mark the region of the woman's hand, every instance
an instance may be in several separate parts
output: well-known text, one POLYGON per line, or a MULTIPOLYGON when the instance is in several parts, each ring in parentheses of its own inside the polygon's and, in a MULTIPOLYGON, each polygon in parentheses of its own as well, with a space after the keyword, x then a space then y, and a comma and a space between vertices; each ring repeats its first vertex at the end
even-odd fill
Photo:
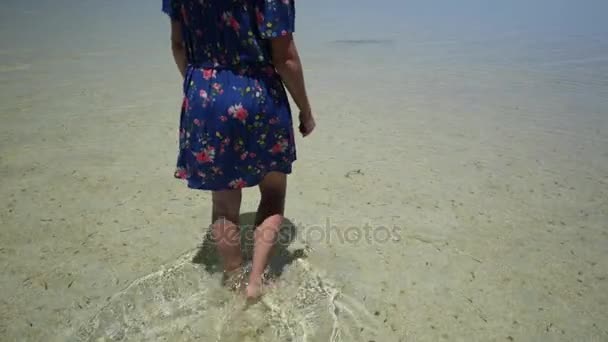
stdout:
POLYGON ((314 129, 315 129, 316 125, 312 111, 308 110, 309 111, 300 112, 299 117, 299 130, 303 137, 305 137, 311 134, 314 129))

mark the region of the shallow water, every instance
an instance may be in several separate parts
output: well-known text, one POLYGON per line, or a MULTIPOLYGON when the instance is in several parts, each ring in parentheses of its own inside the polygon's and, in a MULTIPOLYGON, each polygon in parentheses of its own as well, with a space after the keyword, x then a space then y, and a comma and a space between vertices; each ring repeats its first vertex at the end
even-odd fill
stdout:
MULTIPOLYGON (((287 214, 298 228, 298 242, 312 248, 305 258, 294 258, 263 302, 243 312, 240 298, 220 288, 218 274, 191 260, 210 209, 208 195, 189 191, 172 179, 180 91, 179 80, 169 53, 168 24, 154 1, 45 0, 34 2, 7 0, 0 11, 0 223, 1 259, 0 334, 8 340, 74 339, 201 339, 213 341, 354 341, 523 340, 578 341, 607 339, 608 281, 608 25, 602 16, 608 9, 605 1, 511 1, 502 3, 468 0, 459 3, 387 0, 362 5, 344 1, 298 1, 297 37, 320 127, 313 139, 298 140, 299 158, 290 181, 287 214)), ((243 210, 256 210, 255 190, 244 197, 243 210)))
POLYGON ((192 251, 161 270, 136 280, 125 289, 114 295, 105 307, 67 339, 77 341, 122 340, 193 340, 216 341, 350 341, 391 340, 396 337, 388 336, 379 329, 381 323, 359 303, 341 293, 339 289, 312 268, 305 258, 298 258, 258 303, 248 306, 240 294, 231 292, 220 286, 218 277, 209 277, 203 268, 195 266, 192 261, 196 253, 192 251))
MULTIPOLYGON (((256 303, 247 303, 241 292, 232 290, 221 285, 221 265, 209 231, 199 247, 162 266, 158 270, 137 279, 118 292, 107 298, 107 302, 100 310, 67 333, 64 338, 69 341, 130 340, 155 340, 254 341, 329 341, 334 342, 345 341, 396 340, 397 336, 384 330, 380 318, 368 311, 363 303, 345 293, 333 281, 330 276, 314 266, 307 257, 312 251, 307 244, 296 240, 298 228, 288 219, 282 228, 277 249, 265 273, 266 284, 263 296, 256 303)), ((234 286, 238 288, 247 277, 250 269, 253 246, 250 239, 252 231, 244 230, 242 235, 243 251, 247 261, 239 280, 235 278, 234 286)), ((243 219, 246 225, 254 217, 246 214, 243 219)))

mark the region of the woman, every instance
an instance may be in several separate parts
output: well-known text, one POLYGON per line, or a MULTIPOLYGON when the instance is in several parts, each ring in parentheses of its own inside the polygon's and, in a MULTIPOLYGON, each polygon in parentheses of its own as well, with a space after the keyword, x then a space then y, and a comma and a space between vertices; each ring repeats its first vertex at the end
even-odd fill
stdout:
POLYGON ((292 116, 284 84, 299 108, 299 132, 307 137, 316 126, 306 92, 301 63, 293 37, 295 6, 292 0, 163 0, 163 10, 171 19, 171 38, 173 55, 177 66, 184 79, 184 98, 181 112, 179 153, 175 177, 187 180, 188 188, 212 191, 212 229, 226 277, 239 273, 243 262, 240 249, 239 218, 242 188, 258 186, 262 195, 257 214, 252 267, 245 291, 248 299, 255 299, 261 295, 262 276, 283 219, 287 175, 291 173, 292 164, 296 159, 292 116))

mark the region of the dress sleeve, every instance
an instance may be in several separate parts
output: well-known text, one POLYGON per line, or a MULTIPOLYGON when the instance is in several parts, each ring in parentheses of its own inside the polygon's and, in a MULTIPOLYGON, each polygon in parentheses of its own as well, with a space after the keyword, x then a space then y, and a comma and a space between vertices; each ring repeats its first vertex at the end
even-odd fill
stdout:
POLYGON ((258 28, 262 39, 269 39, 286 35, 295 31, 295 0, 258 0, 258 6, 256 10, 258 28))
POLYGON ((180 0, 162 0, 162 11, 166 14, 173 20, 177 21, 180 20, 180 13, 181 15, 180 6, 180 0))

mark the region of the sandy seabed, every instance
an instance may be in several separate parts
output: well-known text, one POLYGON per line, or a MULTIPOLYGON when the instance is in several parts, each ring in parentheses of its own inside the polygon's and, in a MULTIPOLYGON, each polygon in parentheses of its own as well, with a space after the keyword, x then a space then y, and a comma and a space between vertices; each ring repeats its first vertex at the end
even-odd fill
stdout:
MULTIPOLYGON (((237 316, 239 299, 219 289, 219 275, 192 261, 210 219, 209 194, 189 190, 172 176, 176 153, 179 83, 167 54, 139 64, 120 62, 134 51, 105 49, 43 55, 38 51, 5 49, 0 56, 0 321, 0 334, 5 341, 132 339, 279 341, 288 336, 294 341, 608 341, 608 105, 605 79, 570 77, 558 72, 440 62, 424 62, 423 56, 413 56, 410 66, 384 68, 381 63, 362 68, 360 59, 331 60, 310 52, 307 56, 310 92, 318 117, 318 130, 308 139, 298 139, 298 160, 289 179, 287 216, 299 232, 289 251, 308 251, 286 264, 277 286, 247 317, 237 316), (361 80, 378 85, 374 89, 361 86, 361 80)), ((246 190, 242 210, 248 214, 256 209, 257 191, 246 190)), ((151 49, 137 54, 157 57, 163 50, 151 49)))

